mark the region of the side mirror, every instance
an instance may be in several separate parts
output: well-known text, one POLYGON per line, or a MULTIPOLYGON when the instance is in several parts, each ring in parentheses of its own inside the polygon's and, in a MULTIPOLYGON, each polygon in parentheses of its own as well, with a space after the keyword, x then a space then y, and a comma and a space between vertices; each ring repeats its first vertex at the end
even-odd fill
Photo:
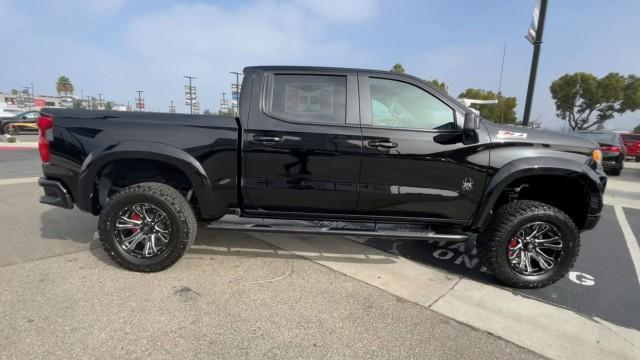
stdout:
POLYGON ((479 125, 479 116, 471 109, 467 109, 464 118, 463 130, 466 132, 475 132, 479 125))
POLYGON ((479 115, 475 111, 471 109, 467 109, 464 118, 463 130, 462 139, 462 143, 466 145, 472 144, 478 142, 478 134, 476 130, 479 128, 479 115))

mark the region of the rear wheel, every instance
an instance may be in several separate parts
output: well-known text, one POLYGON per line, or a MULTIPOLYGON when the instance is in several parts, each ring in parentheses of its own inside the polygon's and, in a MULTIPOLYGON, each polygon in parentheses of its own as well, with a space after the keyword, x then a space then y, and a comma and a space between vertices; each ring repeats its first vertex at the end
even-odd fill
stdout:
POLYGON ((561 279, 572 267, 578 255, 580 246, 580 239, 578 230, 572 220, 562 211, 549 205, 535 201, 519 200, 504 205, 496 213, 489 227, 482 235, 479 240, 479 246, 488 270, 498 279, 509 286, 520 288, 537 288, 547 286, 561 279))
POLYGON ((4 133, 8 135, 17 135, 18 133, 18 129, 10 124, 6 124, 3 128, 4 133))
POLYGON ((143 183, 128 187, 109 198, 100 214, 98 227, 100 239, 106 252, 113 260, 126 269, 142 272, 152 272, 164 270, 178 261, 193 242, 197 231, 196 219, 189 204, 181 193, 168 185, 157 183, 143 183))

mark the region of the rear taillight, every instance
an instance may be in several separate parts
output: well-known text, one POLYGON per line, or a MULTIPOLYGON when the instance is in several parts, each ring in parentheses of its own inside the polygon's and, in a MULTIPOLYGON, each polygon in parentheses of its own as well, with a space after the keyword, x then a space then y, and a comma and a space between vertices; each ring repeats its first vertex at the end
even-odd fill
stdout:
POLYGON ((50 160, 50 155, 49 140, 51 136, 51 130, 53 127, 53 118, 47 115, 42 115, 38 118, 37 123, 39 131, 39 142, 38 140, 40 158, 43 163, 48 163, 50 160))
POLYGON ((602 149, 603 152, 617 153, 621 152, 621 148, 618 146, 606 146, 602 147, 602 149))

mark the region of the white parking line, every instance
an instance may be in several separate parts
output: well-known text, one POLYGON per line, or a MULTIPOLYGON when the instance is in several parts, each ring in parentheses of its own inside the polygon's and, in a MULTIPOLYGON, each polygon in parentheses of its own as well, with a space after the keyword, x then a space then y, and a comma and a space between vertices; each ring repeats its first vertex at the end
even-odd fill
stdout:
POLYGON ((622 207, 616 205, 614 207, 616 215, 620 225, 630 253, 635 269, 638 281, 640 284, 640 247, 634 234, 627 220, 622 207))
POLYGON ((40 177, 29 177, 27 178, 20 178, 4 179, 0 179, 0 186, 5 185, 10 185, 21 184, 37 182, 38 178, 40 177))

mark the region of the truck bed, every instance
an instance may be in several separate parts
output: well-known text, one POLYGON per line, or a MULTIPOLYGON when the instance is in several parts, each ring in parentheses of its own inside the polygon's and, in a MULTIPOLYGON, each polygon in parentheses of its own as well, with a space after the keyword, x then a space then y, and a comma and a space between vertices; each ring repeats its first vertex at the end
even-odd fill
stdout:
POLYGON ((237 186, 238 124, 235 118, 226 116, 143 112, 97 111, 69 109, 45 108, 40 112, 53 117, 54 126, 50 140, 51 162, 42 165, 45 177, 60 180, 64 183, 74 202, 81 209, 95 213, 97 209, 94 196, 95 180, 110 162, 119 161, 145 160, 153 167, 153 161, 162 161, 176 167, 189 176, 197 196, 208 197, 215 195, 218 201, 201 201, 203 215, 215 217, 224 211, 217 209, 236 203, 237 186))

